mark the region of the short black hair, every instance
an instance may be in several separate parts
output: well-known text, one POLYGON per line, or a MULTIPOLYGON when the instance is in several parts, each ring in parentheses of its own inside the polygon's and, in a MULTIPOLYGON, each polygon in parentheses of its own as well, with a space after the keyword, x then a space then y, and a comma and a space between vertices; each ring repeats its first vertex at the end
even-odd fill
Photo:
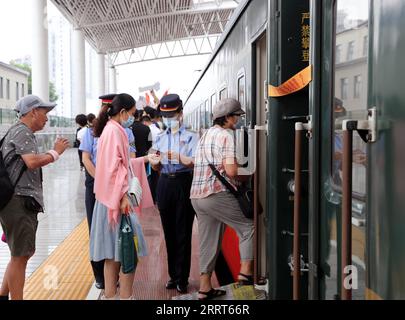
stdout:
POLYGON ((96 120, 96 116, 92 113, 89 113, 87 116, 87 121, 90 123, 92 123, 95 118, 96 120))
POLYGON ((138 120, 140 119, 143 113, 143 110, 139 110, 137 109, 134 114, 135 119, 138 120))
POLYGON ((149 115, 143 115, 141 118, 142 123, 144 121, 150 121, 148 122, 152 121, 149 115))
POLYGON ((157 114, 157 110, 149 106, 145 106, 144 111, 151 119, 154 119, 155 118, 157 114))
POLYGON ((76 116, 75 121, 77 124, 83 127, 87 125, 87 116, 84 114, 80 114, 76 116))
POLYGON ((222 127, 224 126, 227 120, 226 118, 228 117, 224 116, 222 117, 220 117, 216 119, 213 121, 213 125, 218 125, 222 127))

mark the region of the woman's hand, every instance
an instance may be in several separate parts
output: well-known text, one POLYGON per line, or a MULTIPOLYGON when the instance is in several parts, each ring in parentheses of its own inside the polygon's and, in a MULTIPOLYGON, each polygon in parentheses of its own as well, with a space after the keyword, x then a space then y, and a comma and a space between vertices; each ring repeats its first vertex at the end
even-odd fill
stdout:
POLYGON ((129 215, 131 210, 132 210, 130 202, 126 193, 121 200, 120 205, 120 210, 123 215, 129 215))
POLYGON ((156 166, 160 164, 161 160, 161 156, 156 154, 149 154, 148 156, 149 162, 152 166, 156 166))

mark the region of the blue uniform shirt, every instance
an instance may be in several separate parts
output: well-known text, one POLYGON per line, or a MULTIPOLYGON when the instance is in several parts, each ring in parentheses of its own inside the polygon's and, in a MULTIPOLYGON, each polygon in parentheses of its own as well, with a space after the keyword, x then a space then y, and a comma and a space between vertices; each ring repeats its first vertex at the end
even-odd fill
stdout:
MULTIPOLYGON (((93 134, 93 130, 92 128, 88 128, 85 133, 82 140, 79 149, 80 150, 91 154, 91 160, 93 163, 95 167, 96 165, 97 147, 98 140, 99 138, 94 137, 93 134)), ((127 134, 129 140, 129 144, 130 152, 132 153, 136 153, 135 144, 135 138, 131 129, 127 128, 125 130, 127 134)))
POLYGON ((186 130, 184 125, 182 125, 179 130, 179 131, 174 134, 172 134, 170 127, 164 131, 157 136, 155 142, 151 148, 160 152, 162 157, 161 163, 162 165, 162 170, 161 172, 166 174, 170 173, 181 172, 188 172, 193 170, 181 164, 176 160, 169 161, 167 157, 167 152, 170 151, 189 157, 194 158, 198 141, 198 134, 190 132, 186 130))

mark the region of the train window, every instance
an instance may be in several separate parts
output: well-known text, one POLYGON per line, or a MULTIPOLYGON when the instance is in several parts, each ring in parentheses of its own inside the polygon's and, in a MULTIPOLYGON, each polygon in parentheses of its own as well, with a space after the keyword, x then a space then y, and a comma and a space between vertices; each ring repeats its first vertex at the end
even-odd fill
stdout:
MULTIPOLYGON (((332 132, 331 183, 332 189, 330 201, 335 209, 335 220, 341 210, 342 160, 343 143, 341 125, 344 119, 366 119, 368 106, 367 101, 368 58, 367 53, 364 49, 366 38, 368 42, 369 28, 369 0, 363 0, 354 1, 348 0, 337 0, 336 20, 335 49, 333 119, 334 127, 332 132), (346 61, 342 61, 342 48, 347 48, 346 61), (351 64, 343 63, 349 60, 351 64)), ((366 145, 357 134, 353 134, 353 203, 352 218, 353 228, 357 228, 357 239, 353 239, 352 247, 355 264, 360 278, 364 277, 365 267, 365 234, 364 225, 366 221, 366 157, 366 145)), ((353 299, 364 299, 364 290, 353 290, 353 299)), ((336 237, 337 229, 332 227, 330 237, 332 243, 336 243, 336 237)), ((335 258, 333 252, 331 250, 330 257, 332 262, 335 258)), ((365 286, 365 283, 359 283, 359 286, 365 286)))
POLYGON ((219 100, 222 100, 227 98, 228 94, 227 88, 226 87, 222 89, 219 93, 219 100))
POLYGON ((214 93, 211 97, 211 111, 212 111, 216 103, 217 103, 216 94, 214 93))
POLYGON ((199 109, 200 111, 200 129, 205 129, 205 108, 204 104, 201 104, 199 109))
POLYGON ((246 110, 246 101, 245 96, 246 98, 245 85, 245 75, 243 75, 238 78, 238 100, 241 104, 242 107, 245 112, 246 110))
POLYGON ((206 128, 209 128, 211 125, 211 119, 212 119, 211 115, 211 111, 210 107, 209 102, 207 99, 205 102, 205 120, 206 128))

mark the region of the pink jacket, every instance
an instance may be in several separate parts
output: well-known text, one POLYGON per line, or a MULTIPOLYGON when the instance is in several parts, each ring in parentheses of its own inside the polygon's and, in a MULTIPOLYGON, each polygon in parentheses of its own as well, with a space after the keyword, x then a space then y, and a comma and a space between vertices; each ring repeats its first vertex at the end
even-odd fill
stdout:
POLYGON ((143 157, 139 157, 141 158, 131 159, 131 162, 134 174, 138 179, 142 187, 142 199, 138 207, 135 208, 135 212, 140 215, 142 210, 148 208, 153 207, 154 205, 146 174, 144 161, 143 157))
POLYGON ((118 224, 118 219, 120 212, 120 202, 122 198, 128 190, 128 174, 129 144, 127 134, 120 124, 113 120, 109 120, 98 142, 94 191, 97 200, 108 208, 108 221, 110 225, 114 225, 118 224))

